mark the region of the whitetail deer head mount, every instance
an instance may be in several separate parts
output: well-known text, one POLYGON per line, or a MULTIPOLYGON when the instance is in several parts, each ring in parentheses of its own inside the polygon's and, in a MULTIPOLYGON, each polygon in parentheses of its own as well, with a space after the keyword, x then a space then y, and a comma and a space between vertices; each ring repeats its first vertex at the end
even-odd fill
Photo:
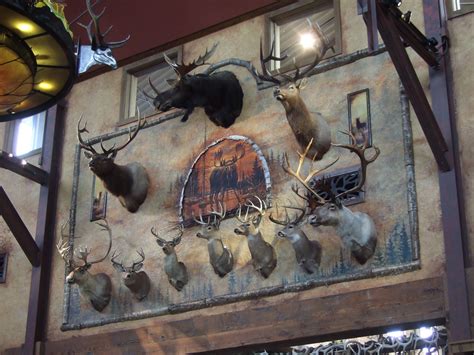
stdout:
POLYGON ((216 274, 223 277, 232 270, 234 263, 233 255, 230 250, 224 244, 221 237, 220 226, 221 221, 225 218, 226 212, 225 206, 219 203, 220 211, 211 211, 207 221, 203 220, 202 214, 200 214, 199 219, 194 218, 195 222, 202 226, 201 231, 196 234, 197 237, 207 240, 209 257, 210 262, 216 274))
POLYGON ((264 240, 259 228, 267 208, 266 203, 257 196, 254 198, 259 201, 259 206, 257 206, 251 201, 245 204, 246 212, 244 216, 242 216, 242 206, 239 206, 238 212, 236 218, 240 223, 239 227, 234 229, 235 234, 246 236, 248 246, 252 259, 252 263, 256 271, 258 271, 264 278, 268 278, 275 268, 277 264, 276 254, 274 248, 269 243, 264 240), (248 216, 251 210, 257 211, 257 214, 253 216, 248 216))
MULTIPOLYGON (((336 195, 331 196, 330 189, 326 186, 321 188, 330 194, 330 199, 325 199, 320 195, 312 182, 315 176, 336 162, 337 160, 320 170, 311 169, 307 177, 303 177, 301 173, 305 157, 310 149, 310 144, 300 156, 298 167, 294 170, 290 166, 287 154, 284 167, 285 171, 294 177, 310 192, 310 196, 316 200, 318 207, 314 208, 308 218, 308 222, 315 227, 320 225, 333 226, 341 239, 342 243, 346 248, 350 249, 353 257, 361 264, 365 264, 372 256, 375 251, 377 240, 376 230, 373 220, 368 214, 360 212, 353 212, 348 208, 344 206, 341 200, 344 196, 362 189, 366 180, 367 166, 376 160, 381 151, 373 145, 374 154, 367 159, 366 152, 368 148, 368 142, 366 136, 364 144, 358 145, 355 138, 352 133, 343 132, 351 138, 352 144, 333 144, 334 146, 344 148, 356 154, 360 160, 360 177, 358 183, 352 188, 336 195)), ((320 180, 324 185, 324 177, 320 180)))
POLYGON ((111 30, 113 26, 110 26, 105 32, 101 33, 99 26, 99 21, 105 11, 106 7, 98 14, 94 13, 91 3, 91 0, 86 0, 86 4, 87 10, 92 20, 86 25, 79 23, 77 24, 79 25, 87 30, 88 37, 91 45, 79 45, 78 51, 79 63, 78 74, 88 71, 87 70, 94 65, 103 64, 109 66, 116 70, 117 66, 117 62, 113 55, 112 50, 114 48, 118 48, 122 46, 131 38, 129 34, 124 40, 112 42, 106 42, 105 37, 111 30))
POLYGON ((89 160, 89 168, 97 177, 101 179, 106 189, 114 195, 118 197, 121 204, 130 212, 136 212, 140 206, 145 200, 147 195, 149 183, 149 177, 144 167, 140 164, 135 162, 124 165, 119 165, 113 162, 118 152, 126 147, 137 135, 140 130, 146 123, 145 121, 141 122, 139 117, 135 131, 129 130, 129 136, 127 141, 118 147, 113 146, 109 149, 105 148, 102 141, 100 142, 101 152, 96 151, 92 144, 85 142, 82 137, 82 133, 89 132, 86 127, 87 123, 81 128, 80 125, 82 116, 77 125, 77 136, 80 147, 84 149, 84 154, 89 160))
POLYGON ((65 231, 69 223, 65 223, 61 228, 61 239, 57 245, 58 252, 65 261, 67 266, 70 271, 65 280, 70 284, 77 284, 81 295, 88 299, 96 310, 100 312, 108 305, 111 297, 111 281, 109 276, 103 273, 91 274, 89 271, 93 264, 100 263, 106 259, 110 252, 112 244, 112 232, 105 218, 102 223, 95 223, 100 226, 104 230, 108 232, 109 240, 107 251, 104 256, 93 261, 87 259, 92 250, 84 246, 79 247, 77 251, 73 251, 67 240, 68 236, 65 231), (82 262, 81 265, 75 258, 82 262))
POLYGON ((123 261, 119 262, 116 261, 120 254, 112 253, 111 261, 115 269, 121 273, 122 273, 122 280, 124 284, 133 294, 136 299, 140 301, 145 298, 148 294, 150 289, 150 281, 149 277, 146 272, 140 270, 142 269, 145 258, 145 255, 142 249, 137 251, 138 256, 139 254, 140 259, 133 262, 131 266, 124 266, 123 261))
POLYGON ((165 55, 165 60, 173 69, 177 76, 177 80, 169 80, 168 83, 173 87, 162 93, 149 81, 151 87, 156 94, 155 98, 144 93, 148 97, 152 99, 155 106, 158 110, 166 111, 173 107, 187 110, 180 121, 185 122, 193 111, 195 107, 203 107, 207 116, 216 125, 226 128, 230 127, 241 113, 243 102, 243 92, 239 82, 235 75, 229 71, 222 71, 209 74, 202 73, 193 75, 188 73, 200 66, 210 64, 206 62, 213 54, 218 44, 216 43, 211 49, 200 56, 191 63, 187 64, 182 63, 178 64, 165 55))
MULTIPOLYGON (((293 247, 298 264, 307 273, 311 274, 317 271, 321 261, 322 249, 320 243, 314 240, 309 240, 302 227, 305 222, 306 208, 302 208, 290 206, 283 206, 285 213, 285 220, 279 220, 275 218, 270 213, 269 218, 273 223, 284 226, 277 234, 278 237, 286 239, 290 241, 293 247), (289 217, 288 209, 292 209, 300 212, 292 218, 289 217)), ((278 206, 277 208, 277 215, 278 213, 278 206)))
POLYGON ((164 260, 164 269, 170 283, 176 290, 181 291, 188 281, 188 275, 186 267, 184 263, 179 261, 176 253, 175 248, 181 241, 183 233, 183 229, 181 225, 177 226, 178 232, 177 236, 173 237, 171 241, 168 241, 159 236, 159 235, 153 226, 151 229, 151 233, 156 239, 157 244, 161 247, 165 255, 164 260))
POLYGON ((262 42, 260 42, 260 60, 262 73, 256 73, 259 79, 277 85, 274 91, 274 96, 283 106, 285 110, 288 122, 298 143, 303 150, 312 139, 315 144, 312 146, 309 157, 319 161, 331 147, 331 133, 329 125, 323 117, 319 114, 311 114, 300 95, 300 91, 304 88, 307 76, 310 72, 323 58, 326 52, 331 46, 328 40, 317 23, 313 25, 308 18, 309 24, 313 31, 316 38, 314 52, 314 61, 303 70, 295 65, 295 71, 293 76, 286 74, 272 74, 267 70, 266 65, 270 60, 281 61, 287 57, 276 57, 273 52, 275 45, 273 41, 268 57, 264 57, 263 53, 262 42))

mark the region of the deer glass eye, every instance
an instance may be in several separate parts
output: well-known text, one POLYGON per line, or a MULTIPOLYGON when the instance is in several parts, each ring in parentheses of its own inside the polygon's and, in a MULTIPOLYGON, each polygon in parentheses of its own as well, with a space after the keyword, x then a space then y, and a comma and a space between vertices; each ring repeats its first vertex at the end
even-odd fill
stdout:
POLYGON ((212 229, 211 225, 210 227, 209 225, 207 228, 208 231, 211 231, 212 229))
POLYGON ((288 227, 289 229, 293 229, 295 227, 293 225, 289 225, 288 227))
POLYGON ((290 90, 294 90, 295 88, 295 86, 294 85, 290 85, 289 88, 290 90))

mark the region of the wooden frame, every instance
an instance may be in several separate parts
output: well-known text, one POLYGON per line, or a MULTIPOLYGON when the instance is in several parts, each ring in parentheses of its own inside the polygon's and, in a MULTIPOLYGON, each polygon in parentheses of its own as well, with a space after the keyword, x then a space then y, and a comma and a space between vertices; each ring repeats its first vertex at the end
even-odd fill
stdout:
MULTIPOLYGON (((365 138, 363 137, 367 137, 368 147, 372 147, 372 133, 371 124, 370 101, 370 91, 368 88, 347 94, 348 120, 348 129, 356 138, 356 144, 364 144, 365 138), (364 136, 361 134, 357 135, 359 130, 354 129, 356 124, 360 124, 364 131, 364 136), (358 114, 357 117, 353 117, 353 113, 356 105, 357 105, 357 112, 363 112, 362 115, 358 114), (365 103, 363 102, 365 95, 365 103), (361 102, 355 102, 357 101, 363 101, 361 102), (352 122, 355 120, 357 122, 352 122), (361 119, 358 121, 356 120, 361 119)), ((349 144, 353 143, 349 137, 349 144)))

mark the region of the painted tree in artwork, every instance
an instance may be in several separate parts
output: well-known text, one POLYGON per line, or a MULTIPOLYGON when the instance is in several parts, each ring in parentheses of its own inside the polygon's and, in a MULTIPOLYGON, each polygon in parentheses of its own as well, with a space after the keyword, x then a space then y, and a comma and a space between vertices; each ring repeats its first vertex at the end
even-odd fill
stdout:
POLYGON ((257 156, 256 156, 253 163, 252 172, 252 183, 253 183, 255 187, 265 182, 265 179, 263 169, 261 168, 259 160, 257 156))
POLYGON ((386 260, 389 265, 393 265, 397 264, 398 260, 396 248, 395 244, 393 240, 393 235, 391 235, 387 243, 386 250, 386 260))
POLYGON ((402 263, 403 262, 408 262, 412 260, 412 252, 410 244, 411 244, 409 238, 408 233, 407 235, 405 224, 402 224, 401 230, 399 236, 400 241, 399 246, 400 253, 402 263))

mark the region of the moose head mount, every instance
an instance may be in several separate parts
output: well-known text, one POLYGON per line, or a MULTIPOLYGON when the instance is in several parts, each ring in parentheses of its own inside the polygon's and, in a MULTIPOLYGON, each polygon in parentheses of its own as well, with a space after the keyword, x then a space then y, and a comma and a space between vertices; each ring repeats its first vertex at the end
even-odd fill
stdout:
POLYGON ((259 79, 277 85, 274 91, 274 96, 283 106, 285 110, 288 122, 298 143, 302 149, 306 148, 312 139, 315 143, 311 149, 309 157, 316 160, 321 160, 331 146, 331 131, 328 124, 320 113, 311 114, 300 95, 300 91, 304 88, 306 82, 306 78, 309 73, 323 58, 327 50, 331 47, 328 40, 317 23, 313 24, 307 19, 316 37, 313 62, 303 70, 295 66, 295 71, 293 76, 278 73, 275 75, 270 74, 266 67, 267 62, 271 60, 282 61, 287 57, 277 57, 273 54, 275 45, 273 41, 268 57, 264 57, 263 53, 262 42, 260 42, 260 60, 262 73, 256 73, 259 79))
POLYGON ((259 202, 259 206, 257 206, 251 201, 245 204, 246 210, 245 216, 242 216, 242 206, 239 207, 236 219, 241 223, 240 226, 234 229, 235 234, 246 236, 248 246, 252 259, 252 263, 256 271, 258 271, 264 278, 268 278, 275 268, 277 264, 276 254, 274 248, 269 243, 264 240, 259 228, 267 208, 266 203, 257 196, 255 197, 259 202), (249 216, 250 209, 256 210, 257 214, 253 217, 249 216))
POLYGON ((137 126, 133 133, 130 128, 128 140, 123 144, 118 147, 113 146, 108 149, 100 142, 102 152, 96 151, 92 144, 85 142, 81 135, 84 132, 90 133, 87 129, 87 122, 81 129, 80 125, 82 116, 78 123, 77 130, 77 137, 81 148, 85 149, 84 154, 89 160, 89 168, 97 177, 101 179, 106 189, 114 195, 118 197, 121 204, 130 212, 135 213, 146 198, 149 184, 149 178, 145 169, 141 164, 134 162, 124 165, 119 165, 113 162, 118 152, 126 147, 137 135, 139 131, 146 123, 145 121, 141 122, 139 117, 137 121, 137 126))
POLYGON ((205 54, 199 57, 189 64, 177 63, 165 55, 165 60, 173 69, 177 75, 177 79, 168 81, 172 88, 162 93, 155 87, 149 78, 150 86, 156 94, 155 98, 144 93, 148 97, 152 99, 155 106, 158 110, 166 111, 173 107, 187 110, 181 120, 183 122, 187 121, 195 107, 203 107, 207 116, 216 125, 226 128, 230 127, 241 113, 243 102, 243 92, 239 82, 235 75, 229 71, 222 71, 209 74, 202 73, 191 75, 190 72, 200 66, 207 65, 206 61, 212 56, 218 46, 217 42, 210 50, 206 50, 205 54))
POLYGON ((292 244, 295 254, 297 262, 304 271, 311 274, 317 271, 321 261, 322 249, 320 243, 315 240, 309 240, 302 228, 305 221, 306 209, 292 206, 283 206, 285 213, 285 220, 278 220, 271 215, 270 213, 269 218, 273 223, 284 226, 284 228, 277 232, 277 236, 281 238, 288 239, 292 244), (288 209, 293 209, 300 212, 300 214, 291 219, 288 212, 288 209))
POLYGON ((131 38, 129 34, 124 40, 112 42, 106 42, 105 37, 111 30, 113 26, 110 26, 105 32, 101 32, 99 26, 99 21, 105 11, 106 7, 98 14, 94 13, 91 3, 91 0, 86 0, 86 4, 87 10, 92 20, 86 25, 79 23, 77 24, 79 25, 87 30, 88 37, 91 45, 78 45, 78 52, 77 54, 79 63, 78 74, 88 71, 87 70, 94 65, 103 64, 109 66, 116 70, 117 66, 117 62, 113 55, 112 50, 114 48, 118 48, 122 46, 131 38), (94 30, 92 27, 94 24, 94 30))
POLYGON ((65 262, 70 271, 65 280, 70 284, 77 284, 81 294, 90 301, 94 309, 100 312, 107 306, 111 298, 111 293, 112 287, 110 277, 104 273, 93 274, 89 273, 89 269, 95 264, 102 262, 106 259, 110 252, 112 244, 112 232, 105 218, 102 223, 96 222, 102 229, 108 231, 109 239, 109 243, 107 251, 103 257, 93 261, 88 260, 88 256, 92 250, 87 248, 87 246, 80 246, 76 253, 72 251, 72 247, 69 244, 65 230, 68 223, 63 224, 61 228, 61 239, 56 246, 59 253, 65 262), (74 260, 74 256, 82 262, 81 264, 74 260))
POLYGON ((229 248, 226 247, 222 241, 220 230, 220 222, 224 219, 226 214, 225 205, 220 204, 220 211, 211 211, 207 221, 203 220, 202 214, 200 214, 199 219, 194 218, 195 222, 202 226, 201 231, 196 234, 197 237, 207 240, 208 251, 210 263, 214 270, 221 278, 231 271, 234 265, 234 261, 232 253, 229 248), (212 214, 213 218, 210 218, 212 214))
MULTIPOLYGON (((344 206, 341 200, 344 196, 362 189, 366 179, 367 166, 376 160, 380 152, 379 148, 372 146, 375 152, 371 157, 367 158, 365 154, 368 147, 368 141, 366 136, 364 143, 358 145, 356 139, 352 133, 344 133, 350 137, 352 144, 333 144, 334 146, 344 148, 356 154, 360 160, 360 177, 358 183, 353 187, 336 195, 331 194, 327 186, 322 188, 328 192, 330 196, 329 200, 324 198, 318 193, 317 183, 314 183, 315 176, 333 164, 334 162, 320 170, 315 169, 311 169, 305 178, 301 174, 305 158, 310 150, 311 142, 300 156, 298 166, 296 170, 291 168, 289 163, 288 156, 285 154, 286 162, 283 167, 286 172, 296 178, 309 192, 305 199, 310 198, 307 205, 318 206, 311 209, 308 221, 312 226, 316 227, 321 225, 334 227, 344 246, 350 250, 353 257, 361 264, 365 264, 374 254, 377 243, 377 235, 375 225, 372 219, 368 214, 361 212, 353 212, 348 208, 344 206)), ((325 181, 324 177, 318 181, 324 186, 325 181)))
POLYGON ((141 271, 145 257, 143 250, 137 250, 137 254, 141 257, 139 260, 133 262, 131 266, 124 266, 123 262, 117 262, 116 260, 120 254, 116 254, 116 252, 114 252, 111 258, 111 262, 116 270, 123 274, 122 280, 124 284, 133 294, 136 299, 140 301, 145 298, 148 294, 150 290, 150 281, 149 277, 145 271, 141 271))
POLYGON ((167 275, 169 282, 176 290, 181 291, 188 281, 188 275, 186 267, 184 263, 179 261, 176 253, 175 248, 181 241, 183 233, 183 229, 181 225, 177 227, 178 231, 178 235, 174 237, 171 241, 167 241, 159 236, 154 227, 151 228, 151 233, 156 239, 157 244, 161 247, 165 255, 164 260, 164 270, 167 275))

